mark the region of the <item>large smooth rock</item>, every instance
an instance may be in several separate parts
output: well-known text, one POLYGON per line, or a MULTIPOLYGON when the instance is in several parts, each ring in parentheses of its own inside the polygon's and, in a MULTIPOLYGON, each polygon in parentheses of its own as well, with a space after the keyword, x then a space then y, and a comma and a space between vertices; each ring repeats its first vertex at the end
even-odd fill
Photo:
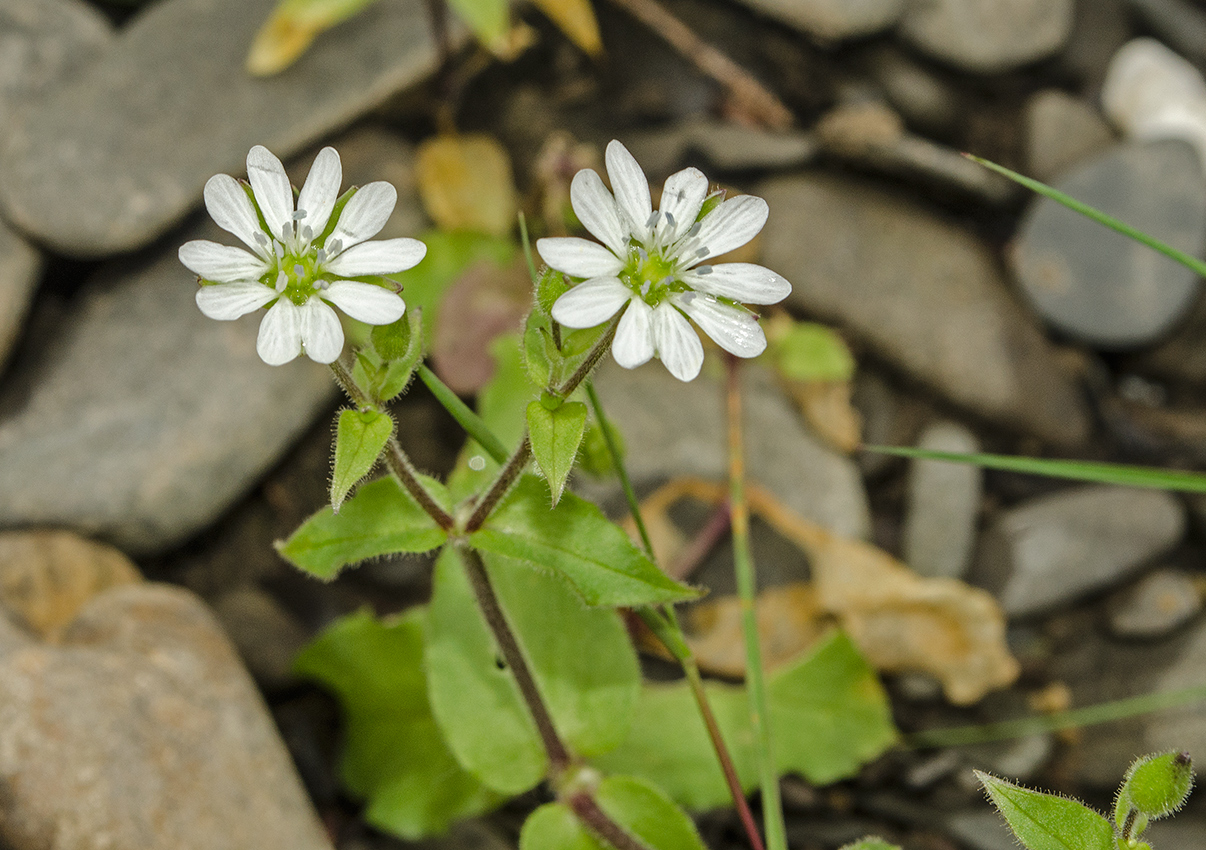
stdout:
POLYGON ((957 403, 981 414, 1059 444, 1073 445, 1085 439, 1090 426, 1080 395, 1034 324, 1009 295, 991 255, 973 236, 911 203, 868 184, 835 177, 804 175, 767 180, 756 191, 770 203, 771 216, 762 234, 763 261, 794 284, 788 306, 840 323, 878 350, 880 354, 957 403))
MULTIPOLYGON (((636 486, 655 484, 674 476, 696 476, 720 480, 728 477, 723 383, 705 373, 690 383, 679 382, 657 362, 629 371, 607 360, 593 378, 607 416, 618 425, 625 441, 627 469, 636 486)), ((746 467, 749 482, 769 490, 792 510, 846 537, 866 537, 870 529, 869 508, 857 468, 853 461, 825 447, 805 429, 796 413, 765 371, 755 368, 743 369, 746 467)), ((607 499, 615 488, 594 484, 580 475, 574 487, 594 499, 607 499)))
POLYGON ((1026 103, 1024 118, 1026 129, 1025 148, 1029 175, 1047 183, 1082 160, 1108 146, 1114 141, 1114 134, 1102 115, 1092 104, 1059 89, 1040 90, 1030 97, 1026 103))
MULTIPOLYGON (((1027 211, 1010 258, 1021 287, 1037 311, 1055 327, 1086 344, 1105 349, 1135 348, 1159 340, 1189 309, 1199 290, 1197 275, 1176 262, 1045 197, 1037 197, 1027 211)), ((1055 188, 1189 254, 1199 255, 1206 240, 1206 184, 1196 152, 1185 142, 1169 141, 1121 144, 1084 163, 1055 183, 1055 188)))
POLYGON ((31 245, 0 220, 0 366, 4 365, 8 355, 18 337, 38 283, 43 265, 41 254, 31 245))
POLYGON ((743 0, 747 5, 800 31, 825 41, 835 41, 871 34, 891 27, 900 16, 905 6, 904 0, 743 0))
POLYGON ((996 593, 1006 614, 1018 617, 1054 608, 1094 591, 1107 588, 1179 541, 1186 528, 1184 510, 1175 497, 1163 491, 1096 485, 1070 489, 1035 499, 1001 512, 982 533, 974 571, 977 581, 996 593))
MULTIPOLYGON (((974 465, 915 458, 911 463, 904 529, 903 561, 922 576, 961 578, 969 565, 974 546, 982 483, 982 470, 974 465)), ((979 442, 970 430, 954 422, 936 422, 925 429, 918 441, 918 447, 929 450, 972 454, 981 450, 979 442)))
POLYGON ((48 95, 57 87, 79 76, 93 62, 97 60, 112 40, 112 28, 105 16, 93 5, 82 0, 0 0, 0 128, 11 126, 18 113, 48 95))
POLYGON ((907 5, 897 30, 901 38, 914 47, 930 56, 974 73, 999 73, 1046 57, 1056 52, 1069 36, 1073 20, 1073 0, 927 0, 907 5))
MULTIPOLYGON (((115 265, 87 284, 30 374, 20 375, 0 398, 0 525, 63 525, 105 538, 134 554, 165 550, 205 527, 244 494, 336 397, 330 370, 302 357, 282 367, 266 366, 254 351, 260 312, 230 323, 207 320, 195 306, 196 279, 177 259, 177 244, 192 238, 234 241, 207 221, 190 228, 154 258, 134 266, 115 265), (29 386, 27 397, 19 394, 21 383, 29 386)), ((342 151, 347 184, 388 178, 400 189, 400 202, 381 238, 413 234, 421 221, 414 192, 409 147, 384 133, 365 130, 335 143, 342 151)), ((311 163, 308 156, 290 169, 295 182, 300 184, 311 163)))
POLYGON ((204 182, 216 172, 241 174, 249 147, 261 143, 285 158, 353 119, 428 73, 438 58, 423 0, 380 0, 320 37, 296 65, 272 79, 251 78, 242 68, 252 37, 277 0, 162 0, 135 18, 83 79, 54 92, 20 121, 0 131, 5 136, 0 152, 0 201, 13 223, 61 252, 78 256, 98 256, 132 249, 149 242, 183 217, 199 199, 204 182))
POLYGON ((5 791, 0 797, 0 840, 18 850, 152 850, 254 848, 258 850, 329 850, 330 844, 302 788, 272 720, 232 647, 203 603, 187 591, 163 585, 134 585, 111 589, 93 599, 63 634, 61 646, 46 645, 14 626, 0 612, 0 773, 5 791))

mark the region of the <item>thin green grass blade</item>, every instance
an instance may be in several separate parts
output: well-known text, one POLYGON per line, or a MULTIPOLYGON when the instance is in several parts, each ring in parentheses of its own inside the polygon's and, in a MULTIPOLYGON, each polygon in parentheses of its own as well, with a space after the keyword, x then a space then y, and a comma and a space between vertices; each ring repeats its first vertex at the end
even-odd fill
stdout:
POLYGON ((983 453, 954 453, 909 447, 863 446, 863 450, 891 455, 977 465, 987 468, 1074 480, 1192 493, 1206 493, 1206 474, 1112 463, 1054 459, 1041 459, 983 453))
POLYGON ((968 158, 990 169, 1095 221, 1143 244, 1185 266, 1201 276, 1206 277, 1206 262, 1170 246, 1131 226, 1071 197, 1047 185, 997 164, 971 154, 963 154, 968 158))
POLYGON ((1206 684, 1175 691, 1147 694, 1049 714, 993 723, 929 730, 903 736, 903 743, 910 748, 938 748, 1000 741, 1071 728, 1079 728, 1132 717, 1206 700, 1206 684))

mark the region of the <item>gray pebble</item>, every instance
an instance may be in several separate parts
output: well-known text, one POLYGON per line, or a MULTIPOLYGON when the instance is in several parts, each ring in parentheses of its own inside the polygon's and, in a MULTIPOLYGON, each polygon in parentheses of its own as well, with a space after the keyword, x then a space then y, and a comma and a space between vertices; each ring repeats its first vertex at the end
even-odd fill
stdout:
POLYGON ((1026 103, 1024 118, 1026 129, 1026 158, 1029 175, 1041 181, 1049 182, 1080 161, 1110 145, 1115 139, 1114 133, 1101 114, 1092 104, 1059 89, 1045 89, 1034 94, 1026 103))
POLYGON ((763 261, 794 284, 786 304, 793 309, 840 323, 898 367, 930 385, 951 400, 982 415, 1064 445, 1076 445, 1088 435, 1089 421, 1078 391, 1031 319, 1008 295, 993 257, 973 236, 924 209, 863 182, 825 176, 808 175, 770 179, 754 192, 767 200, 772 214, 762 234, 763 261))
POLYGON ((381 0, 318 38, 297 64, 275 78, 251 78, 243 68, 251 37, 276 4, 276 0, 162 0, 135 17, 83 79, 55 91, 7 132, 0 155, 0 202, 15 225, 67 254, 89 257, 125 251, 144 245, 181 219, 198 201, 205 181, 215 173, 241 173, 248 149, 262 143, 283 159, 354 119, 427 73, 438 59, 425 5, 419 0, 381 0))
POLYGON ((974 573, 976 581, 996 593, 1006 614, 1012 617, 1031 614, 1069 603, 1089 592, 1110 587, 1139 566, 1176 544, 1184 532, 1186 523, 1183 508, 1174 496, 1162 491, 1095 485, 1069 489, 1034 499, 1001 512, 981 534, 974 573))
POLYGON ((1127 589, 1114 598, 1110 607, 1109 623, 1112 631, 1120 637, 1147 638, 1160 637, 1183 625, 1199 613, 1203 606, 1202 594, 1193 577, 1179 570, 1159 569, 1146 576, 1132 587, 1127 589))
POLYGON ((0 366, 4 365, 8 355, 18 337, 38 283, 43 264, 41 254, 32 246, 0 220, 0 366))
MULTIPOLYGON (((917 459, 911 462, 907 507, 904 525, 903 559, 915 572, 927 577, 961 578, 968 567, 974 545, 981 490, 982 473, 979 467, 970 464, 952 463, 935 460, 917 459)), ((979 441, 969 429, 954 422, 940 422, 927 427, 918 441, 918 448, 960 453, 974 453, 980 451, 979 441)))
POLYGON ((1049 56, 1057 51, 1069 36, 1073 19, 1073 0, 928 0, 907 5, 897 31, 903 40, 928 55, 970 72, 988 74, 1003 72, 1049 56))
POLYGON ((267 690, 278 689, 294 683, 296 679, 292 671, 293 659, 307 641, 308 636, 297 618, 283 608, 276 599, 259 588, 249 586, 234 589, 214 601, 213 608, 222 626, 242 657, 249 671, 259 684, 267 690))
POLYGON ((905 6, 905 0, 743 0, 747 5, 800 31, 823 41, 837 41, 876 33, 891 27, 900 16, 905 6))
MULTIPOLYGON (((1105 349, 1133 348, 1158 340, 1189 308, 1198 292, 1197 275, 1174 261, 1047 198, 1039 196, 1027 211, 1011 259, 1019 283, 1036 310, 1051 324, 1081 342, 1105 349)), ((1206 233, 1206 184, 1196 152, 1186 142, 1169 141, 1121 144, 1084 163, 1056 183, 1054 187, 1185 252, 1200 253, 1206 233)))

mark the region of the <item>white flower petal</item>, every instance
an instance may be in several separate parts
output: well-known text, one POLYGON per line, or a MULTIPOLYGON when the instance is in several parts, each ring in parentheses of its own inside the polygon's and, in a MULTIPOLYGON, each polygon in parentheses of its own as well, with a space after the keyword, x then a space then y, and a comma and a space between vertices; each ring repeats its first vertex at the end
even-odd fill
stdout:
POLYGON ((260 325, 257 341, 257 352, 263 361, 270 365, 281 365, 294 359, 301 353, 302 335, 302 311, 287 297, 281 297, 268 311, 260 325))
POLYGON ((739 357, 748 358, 761 354, 767 346, 766 338, 755 316, 744 310, 721 303, 711 296, 697 293, 681 293, 671 297, 673 302, 679 307, 711 338, 723 349, 739 357))
POLYGON ((707 196, 709 183, 705 175, 696 168, 690 167, 671 175, 664 184, 659 206, 662 215, 658 223, 658 232, 663 244, 673 244, 693 225, 707 196))
POLYGON ((633 292, 616 277, 601 277, 587 280, 578 284, 560 296, 554 304, 551 313, 556 322, 571 328, 585 328, 594 327, 611 318, 633 296, 633 292))
POLYGON ((373 237, 383 228, 397 203, 397 191, 389 182, 379 181, 368 184, 357 191, 342 209, 337 225, 325 243, 330 246, 334 240, 339 240, 343 250, 373 237))
POLYGON ((700 340, 688 320, 667 300, 653 310, 652 333, 657 355, 673 376, 682 381, 692 381, 699 373, 705 356, 700 340))
POLYGON ((630 233, 643 240, 649 233, 648 223, 652 213, 652 205, 648 181, 640 166, 625 146, 616 140, 612 140, 607 147, 605 157, 608 174, 617 205, 629 219, 630 233))
POLYGON ((593 169, 582 169, 572 178, 570 191, 572 208, 584 227, 617 255, 625 255, 628 229, 621 221, 621 217, 615 201, 604 185, 598 174, 593 169))
POLYGON ((229 175, 219 174, 209 178, 204 188, 204 199, 208 211, 218 226, 237 237, 261 256, 267 257, 265 247, 258 242, 255 235, 263 232, 258 216, 252 203, 241 184, 229 175))
POLYGON ((344 335, 338 316, 332 308, 319 297, 311 297, 299 310, 301 318, 300 333, 305 352, 310 359, 320 363, 328 364, 334 362, 343 351, 344 335))
POLYGON ((618 325, 612 348, 613 358, 621 366, 630 370, 647 362, 653 357, 655 350, 651 325, 653 310, 640 298, 633 298, 618 325))
POLYGON ((282 226, 286 223, 292 221, 293 205, 293 196, 290 181, 280 160, 263 146, 255 145, 249 152, 247 158, 248 178, 265 221, 271 233, 279 239, 282 233, 282 226))
POLYGON ((728 252, 747 243, 762 230, 769 213, 769 207, 763 199, 748 195, 742 195, 722 202, 702 219, 696 242, 707 251, 694 259, 687 257, 682 258, 693 264, 728 252))
POLYGON ((271 288, 259 282, 244 281, 203 286, 198 289, 196 295, 196 303, 203 314, 211 319, 227 321, 236 319, 261 307, 277 297, 277 293, 271 288))
POLYGON ((413 267, 426 256, 426 244, 414 239, 402 237, 393 239, 368 242, 355 245, 339 254, 336 258, 324 264, 325 270, 339 276, 385 275, 397 273, 413 267))
POLYGON ((367 283, 352 281, 336 281, 320 293, 320 297, 338 306, 344 313, 357 320, 374 325, 390 324, 401 318, 405 310, 405 304, 400 295, 382 287, 367 283))
POLYGON ((331 212, 338 197, 342 181, 341 161, 338 153, 333 147, 324 147, 319 153, 311 167, 298 199, 297 208, 306 213, 304 224, 312 229, 314 237, 319 236, 327 225, 331 212))
POLYGON ((625 264, 611 252, 600 244, 576 237, 552 237, 537 240, 537 251, 545 262, 554 269, 578 278, 590 278, 606 276, 617 276, 625 264))
POLYGON ((200 277, 211 281, 228 282, 254 280, 264 274, 268 268, 268 264, 263 260, 238 247, 224 245, 206 240, 193 240, 182 245, 178 251, 178 256, 182 264, 200 277))
POLYGON ((728 298, 743 303, 764 305, 777 303, 791 293, 791 284, 784 278, 771 270, 756 264, 742 263, 723 263, 711 267, 710 273, 704 274, 698 269, 692 269, 681 274, 680 278, 694 290, 728 298))

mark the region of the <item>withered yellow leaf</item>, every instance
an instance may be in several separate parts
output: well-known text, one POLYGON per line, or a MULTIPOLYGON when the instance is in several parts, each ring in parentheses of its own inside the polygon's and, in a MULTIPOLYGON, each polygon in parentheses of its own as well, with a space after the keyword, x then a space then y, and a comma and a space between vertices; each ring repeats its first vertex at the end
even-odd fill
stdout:
POLYGON ((253 75, 266 76, 278 73, 291 65, 300 57, 319 34, 352 16, 376 0, 282 0, 255 36, 246 61, 246 70, 253 75))
POLYGON ((420 197, 430 218, 443 230, 470 230, 497 236, 505 236, 515 224, 517 213, 517 196, 508 154, 493 137, 482 134, 436 136, 423 142, 418 148, 416 174, 420 197))
POLYGON ((533 0, 534 4, 577 46, 591 56, 599 56, 603 49, 598 24, 590 0, 533 0))

